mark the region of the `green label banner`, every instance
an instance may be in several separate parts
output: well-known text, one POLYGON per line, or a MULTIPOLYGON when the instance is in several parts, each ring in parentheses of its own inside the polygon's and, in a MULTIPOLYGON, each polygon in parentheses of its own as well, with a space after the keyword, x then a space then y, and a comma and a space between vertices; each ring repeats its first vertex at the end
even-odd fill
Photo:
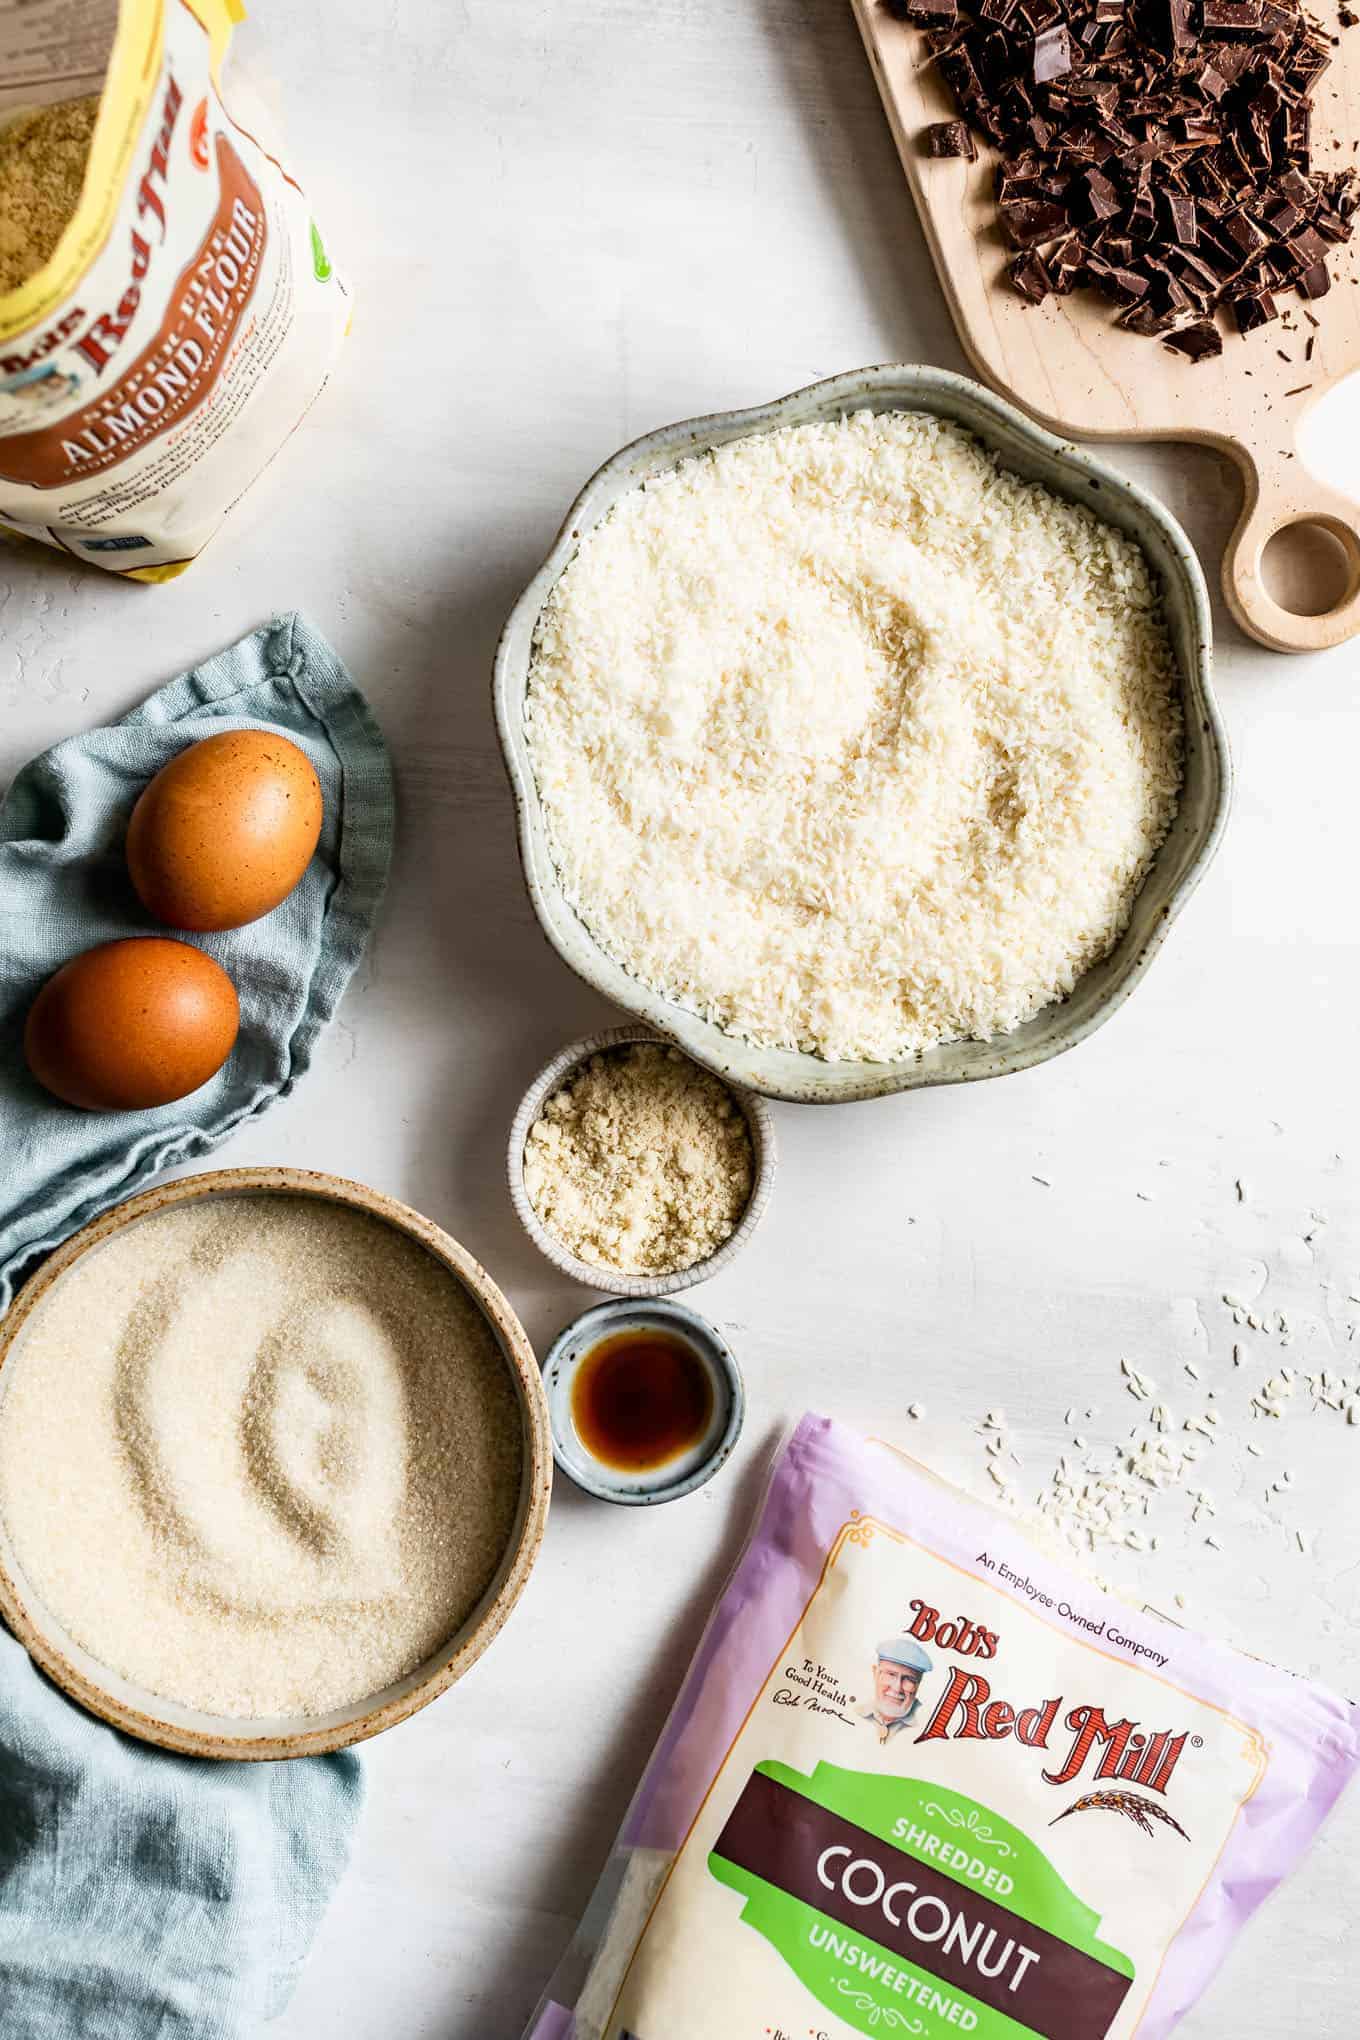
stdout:
POLYGON ((1134 1969, 1126 1957, 1096 1938, 1097 1916, 1078 1899, 1028 1837, 973 1801, 933 1785, 819 1766, 810 1780, 780 1764, 761 1764, 752 1775, 708 1859, 711 1874, 744 1896, 743 1921, 765 1937, 823 2005, 864 2034, 973 2034, 980 2040, 1103 2040, 1127 1993, 1134 1969))

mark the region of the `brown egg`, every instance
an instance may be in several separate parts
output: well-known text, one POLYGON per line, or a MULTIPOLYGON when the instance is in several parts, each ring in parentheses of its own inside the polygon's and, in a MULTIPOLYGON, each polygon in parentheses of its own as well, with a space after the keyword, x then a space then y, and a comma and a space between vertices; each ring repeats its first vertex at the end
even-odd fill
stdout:
POLYGON ((23 1041, 30 1071, 44 1087, 69 1104, 89 1110, 144 1109, 168 1103, 199 1088, 220 1069, 232 1049, 239 1028, 239 1005, 232 981, 214 960, 191 945, 160 936, 113 941, 77 955, 46 982, 29 1012, 23 1041))
POLYGON ((227 930, 249 923, 277 907, 295 889, 316 849, 324 804, 318 777, 298 747, 264 729, 227 731, 191 746, 166 764, 140 795, 128 828, 126 854, 133 883, 147 911, 168 926, 201 932, 227 930))

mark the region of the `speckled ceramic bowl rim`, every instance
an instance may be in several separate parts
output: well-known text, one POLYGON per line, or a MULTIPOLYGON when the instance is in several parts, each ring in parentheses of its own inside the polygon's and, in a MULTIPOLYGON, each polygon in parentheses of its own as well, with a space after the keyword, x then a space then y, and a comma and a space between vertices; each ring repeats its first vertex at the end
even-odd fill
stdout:
POLYGON ((1136 987, 1202 876, 1222 837, 1230 801, 1231 766, 1227 738, 1212 688, 1212 622, 1204 576, 1188 539, 1162 504, 1094 454, 1045 430, 1014 406, 967 377, 924 365, 886 364, 835 376, 762 405, 683 421, 634 440, 603 464, 573 503, 548 558, 511 612, 497 648, 493 684, 494 710, 516 808, 520 857, 531 903, 547 940, 579 976, 619 1006, 652 1025, 720 1077, 770 1097, 805 1103, 853 1102, 935 1084, 972 1082, 1027 1069, 1075 1046, 1106 1022, 1136 987), (605 954, 565 897, 549 851, 539 795, 528 752, 524 706, 535 628, 544 605, 582 539, 628 491, 683 459, 764 429, 841 417, 862 409, 928 411, 972 429, 1011 469, 1093 509, 1141 543, 1162 583, 1180 671, 1187 730, 1187 770, 1177 817, 1135 903, 1130 924, 1109 956, 1086 973, 1068 1000, 1051 1006, 1014 1032, 989 1043, 955 1042, 892 1063, 829 1063, 809 1054, 761 1049, 651 991, 605 954))
POLYGON ((25 1284, 0 1325, 0 1371, 31 1313, 75 1262, 130 1224, 164 1210, 223 1195, 270 1194, 315 1198, 374 1216, 423 1246, 452 1271, 473 1295, 491 1325, 518 1391, 524 1422, 524 1464, 518 1521, 492 1588, 461 1631, 447 1660, 439 1653, 425 1674, 393 1683, 406 1689, 396 1699, 355 1702, 352 1717, 336 1726, 278 1734, 224 1733, 193 1730, 122 1702, 71 1663, 47 1633, 39 1611, 31 1611, 0 1556, 0 1615, 39 1666, 72 1698, 88 1711, 138 1739, 178 1753, 217 1759, 269 1761, 329 1753, 372 1737, 410 1717, 462 1677, 498 1634, 523 1590, 543 1540, 552 1480, 552 1445, 542 1378, 527 1335, 499 1288, 464 1247, 414 1209, 361 1183, 321 1173, 278 1166, 209 1171, 143 1192, 87 1224, 52 1255, 25 1284))
POLYGON ((777 1168, 777 1153, 772 1114, 762 1098, 728 1078, 723 1078, 744 1113, 751 1136, 755 1172, 751 1196, 737 1228, 712 1256, 672 1275, 636 1276, 605 1269, 577 1258, 544 1226, 533 1207, 524 1184, 523 1159, 528 1133, 551 1093, 593 1054, 633 1043, 655 1043, 668 1047, 677 1046, 670 1036, 651 1026, 633 1023, 581 1039, 562 1049, 544 1065, 527 1089, 512 1123, 507 1150, 507 1180, 513 1207, 530 1238, 553 1266, 579 1284, 624 1299, 656 1298, 675 1294, 710 1279, 730 1263, 749 1241, 767 1210, 777 1168))
POLYGON ((566 1325, 553 1342, 542 1365, 555 1462, 565 1477, 591 1496, 614 1505, 649 1507, 684 1498, 709 1482, 730 1459, 743 1429, 746 1403, 743 1375, 731 1349, 717 1329, 698 1312, 673 1300, 659 1299, 617 1299, 593 1306, 566 1325), (643 1317, 663 1329, 674 1329, 708 1351, 728 1385, 730 1404, 727 1422, 708 1456, 686 1475, 664 1486, 648 1489, 628 1486, 629 1476, 592 1461, 597 1473, 582 1473, 560 1446, 557 1427, 551 1420, 554 1379, 561 1371, 565 1349, 584 1333, 591 1349, 609 1335, 610 1325, 626 1316, 643 1317))

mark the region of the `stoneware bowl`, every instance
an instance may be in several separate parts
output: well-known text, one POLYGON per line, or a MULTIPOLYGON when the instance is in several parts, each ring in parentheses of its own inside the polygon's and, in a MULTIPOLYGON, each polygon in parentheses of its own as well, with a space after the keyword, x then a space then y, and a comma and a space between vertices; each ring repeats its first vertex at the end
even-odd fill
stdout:
POLYGON ((745 1414, 744 1384, 734 1356, 716 1329, 693 1310, 670 1301, 612 1302, 596 1306, 568 1325, 551 1346, 543 1370, 556 1463, 573 1483, 598 1499, 622 1505, 651 1506, 682 1498, 705 1484, 728 1462, 740 1434, 745 1414), (714 1395, 714 1414, 704 1438, 690 1451, 642 1475, 606 1465, 589 1452, 577 1432, 572 1413, 572 1391, 579 1363, 605 1339, 624 1332, 659 1331, 683 1338, 707 1369, 714 1395))
POLYGON ((656 1026, 713 1072, 772 1098, 821 1103, 871 1098, 927 1085, 968 1082, 1023 1070, 1073 1047, 1100 1026, 1133 990, 1218 846, 1229 806, 1230 766, 1226 735, 1213 697, 1210 612, 1203 575, 1189 542, 1171 515, 1149 495, 1090 453, 1041 429, 1017 409, 965 377, 929 367, 888 365, 841 375, 762 406, 691 420, 652 433, 621 450, 600 469, 574 503, 552 551, 510 615, 498 648, 493 687, 498 728, 517 808, 520 852, 530 898, 545 935, 565 962, 619 1006, 656 1026), (974 432, 1013 471, 1091 509, 1141 544, 1160 580, 1181 678, 1185 721, 1185 780, 1177 815, 1134 906, 1129 926, 1109 956, 1082 977, 1070 996, 997 1041, 955 1041, 895 1062, 830 1062, 806 1053, 755 1047, 649 990, 604 953, 563 894, 549 850, 526 739, 525 702, 535 631, 543 606, 584 536, 635 486, 688 458, 750 434, 786 425, 833 419, 861 411, 920 410, 956 421, 974 432))
POLYGON ((637 1024, 610 1030, 568 1045, 545 1065, 528 1088, 513 1120, 507 1151, 507 1179, 514 1208, 530 1237, 553 1265, 577 1283, 621 1297, 644 1298, 673 1294, 707 1280, 731 1263, 749 1241, 766 1212, 778 1164, 772 1115, 762 1099, 727 1080, 745 1117, 753 1146, 754 1176, 751 1198, 736 1229, 715 1253, 703 1261, 670 1275, 635 1276, 606 1269, 576 1258, 540 1220, 525 1189, 523 1164, 527 1136, 551 1095, 592 1055, 630 1043, 651 1042, 673 1047, 672 1038, 654 1028, 637 1024))
POLYGON ((78 1260, 100 1248, 111 1236, 169 1208, 206 1198, 249 1195, 318 1198, 372 1215, 423 1246, 476 1301, 497 1340, 520 1402, 523 1427, 523 1472, 517 1519, 497 1573, 466 1623, 432 1658, 394 1685, 344 1708, 315 1717, 239 1720, 185 1708, 133 1684, 90 1655, 63 1628, 32 1591, 0 1522, 0 1615, 44 1671, 81 1706, 133 1736, 173 1751, 210 1758, 271 1760, 326 1753, 358 1742, 401 1722, 438 1696, 469 1668, 497 1635, 522 1591, 542 1541, 552 1479, 551 1439, 541 1377, 527 1336, 499 1289, 462 1246, 412 1209, 364 1185, 331 1176, 285 1168, 247 1168, 204 1173, 143 1193, 93 1221, 56 1252, 26 1284, 0 1327, 0 1425, 4 1422, 5 1364, 34 1308, 78 1260))

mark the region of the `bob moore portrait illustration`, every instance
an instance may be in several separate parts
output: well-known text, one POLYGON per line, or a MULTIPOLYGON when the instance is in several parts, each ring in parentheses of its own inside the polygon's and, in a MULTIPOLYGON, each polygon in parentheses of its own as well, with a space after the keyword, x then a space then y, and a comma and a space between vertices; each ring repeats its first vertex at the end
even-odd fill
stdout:
POLYGON ((873 1668, 873 1701, 870 1707, 862 1711, 861 1718, 877 1727, 879 1744, 885 1744, 912 1720, 920 1707, 919 1688, 923 1677, 932 1669, 933 1661, 920 1644, 910 1637, 899 1636, 878 1643, 873 1668))

